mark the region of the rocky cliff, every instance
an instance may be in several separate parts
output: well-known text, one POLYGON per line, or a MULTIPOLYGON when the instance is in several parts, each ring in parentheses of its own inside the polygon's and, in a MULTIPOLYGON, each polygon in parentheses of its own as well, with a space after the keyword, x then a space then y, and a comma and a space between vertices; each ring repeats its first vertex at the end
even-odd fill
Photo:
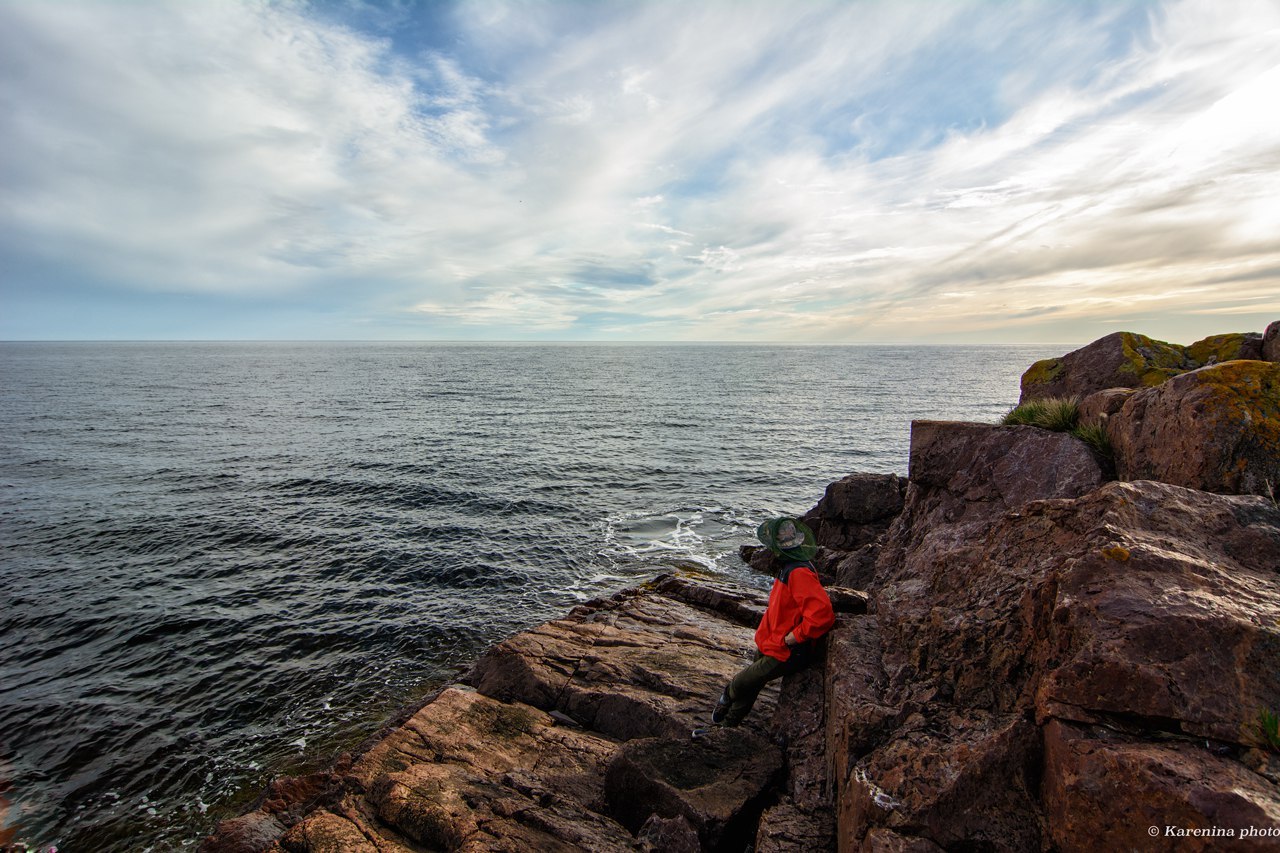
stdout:
MULTIPOLYGON (((909 478, 859 473, 835 482, 807 517, 823 547, 816 562, 833 588, 840 618, 825 641, 824 662, 768 691, 745 727, 693 737, 727 679, 745 663, 765 597, 709 579, 665 576, 500 642, 476 663, 464 684, 452 685, 356 760, 340 762, 333 772, 276 783, 255 811, 223 824, 204 851, 595 850, 917 851, 944 850, 1280 850, 1280 507, 1280 322, 1261 335, 1220 335, 1185 348, 1122 332, 1027 371, 1023 399, 1055 394, 1081 397, 1080 416, 1108 436, 1114 459, 1069 433, 1024 426, 917 421, 912 426, 909 478)), ((745 547, 743 557, 765 571, 769 556, 745 547)))

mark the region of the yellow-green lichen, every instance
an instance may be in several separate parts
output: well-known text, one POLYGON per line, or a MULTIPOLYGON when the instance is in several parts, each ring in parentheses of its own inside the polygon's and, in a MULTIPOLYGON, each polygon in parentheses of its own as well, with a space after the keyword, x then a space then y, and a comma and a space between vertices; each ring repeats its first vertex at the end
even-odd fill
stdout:
POLYGON ((1129 560, 1131 553, 1128 549, 1118 545, 1114 545, 1101 550, 1101 554, 1106 558, 1120 562, 1125 562, 1129 560))
POLYGON ((1034 385, 1045 385, 1056 381, 1062 377, 1064 368, 1060 358, 1050 358, 1034 362, 1024 373, 1020 382, 1024 388, 1034 385))
POLYGON ((1155 368, 1151 368, 1141 372, 1139 379, 1142 387, 1154 387, 1162 384, 1169 379, 1184 372, 1183 370, 1179 370, 1155 368))
POLYGON ((1187 347, 1187 352, 1191 359, 1198 364, 1206 365, 1244 358, 1243 352, 1247 339, 1243 333, 1227 333, 1210 336, 1187 347))
POLYGON ((1186 349, 1182 346, 1156 340, 1137 333, 1125 332, 1120 335, 1121 349, 1124 361, 1118 369, 1119 373, 1132 373, 1143 387, 1153 387, 1187 370, 1189 366, 1186 349))
POLYGON ((1250 360, 1236 360, 1201 369, 1195 375, 1200 385, 1208 388, 1210 395, 1203 405, 1220 422, 1246 425, 1254 443, 1272 448, 1280 458, 1280 365, 1250 360))

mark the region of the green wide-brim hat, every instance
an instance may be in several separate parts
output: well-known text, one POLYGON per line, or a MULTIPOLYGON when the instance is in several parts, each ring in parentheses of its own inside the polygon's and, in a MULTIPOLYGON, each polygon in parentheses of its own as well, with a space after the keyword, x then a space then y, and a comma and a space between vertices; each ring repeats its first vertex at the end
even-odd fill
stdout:
POLYGON ((812 531, 798 519, 789 517, 781 517, 767 520, 758 527, 756 533, 757 537, 773 554, 797 561, 808 561, 813 559, 817 551, 816 537, 812 531))

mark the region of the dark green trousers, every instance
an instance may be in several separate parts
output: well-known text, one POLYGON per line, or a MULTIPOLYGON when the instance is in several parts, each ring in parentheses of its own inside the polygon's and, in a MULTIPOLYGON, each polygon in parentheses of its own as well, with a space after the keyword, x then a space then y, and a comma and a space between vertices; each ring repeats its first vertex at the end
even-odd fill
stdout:
POLYGON ((731 681, 726 691, 731 704, 721 725, 736 726, 750 713, 759 694, 768 682, 800 670, 812 660, 812 653, 805 643, 793 648, 787 661, 780 661, 757 651, 754 661, 737 674, 731 681))

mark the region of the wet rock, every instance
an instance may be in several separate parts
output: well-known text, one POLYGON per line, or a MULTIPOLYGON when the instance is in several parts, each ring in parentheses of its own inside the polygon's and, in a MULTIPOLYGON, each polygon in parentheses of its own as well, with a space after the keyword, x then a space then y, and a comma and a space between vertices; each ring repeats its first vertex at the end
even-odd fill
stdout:
POLYGON ((1124 480, 1153 479, 1187 487, 1227 494, 1269 494, 1280 485, 1280 365, 1259 361, 1235 361, 1188 372, 1158 387, 1134 394, 1117 414, 1108 420, 1107 432, 1115 452, 1117 475, 1124 480))
POLYGON ((1268 325, 1263 335, 1262 350, 1261 359, 1271 362, 1280 362, 1280 321, 1276 321, 1268 325))
POLYGON ((259 811, 255 811, 241 816, 220 822, 215 833, 204 841, 199 848, 200 853, 260 853, 270 848, 285 831, 285 827, 275 815, 259 811))
POLYGON ((1105 424, 1108 419, 1119 412, 1127 400, 1135 393, 1137 389, 1127 388, 1111 388, 1095 392, 1083 398, 1078 404, 1078 421, 1080 425, 1085 426, 1105 424))
POLYGON ((663 818, 684 817, 695 830, 705 850, 740 849, 755 835, 755 825, 767 791, 782 767, 783 758, 779 749, 767 740, 744 729, 715 728, 699 739, 648 738, 632 740, 619 747, 608 769, 605 784, 609 813, 626 827, 638 831, 653 814, 663 818))
POLYGON ((342 782, 341 776, 351 765, 351 756, 344 754, 336 760, 334 769, 305 775, 281 777, 272 781, 258 799, 258 804, 252 811, 233 819, 221 822, 213 834, 203 841, 199 849, 200 853, 218 853, 222 851, 265 850, 303 815, 333 803, 340 794, 342 782))
POLYGON ((1047 397, 1083 397, 1104 389, 1118 387, 1138 388, 1155 386, 1180 373, 1198 366, 1190 357, 1184 347, 1160 341, 1133 332, 1116 332, 1059 358, 1045 359, 1034 364, 1022 375, 1020 403, 1047 397))
POLYGON ((1280 788, 1231 759, 1214 754, 1198 744, 1178 741, 1152 742, 1054 720, 1045 725, 1044 801, 1053 844, 1061 851, 1128 850, 1176 851, 1193 850, 1253 851, 1274 848, 1277 836, 1240 838, 1245 830, 1280 832, 1280 788), (1167 827, 1218 832, 1206 837, 1170 835, 1167 827))

